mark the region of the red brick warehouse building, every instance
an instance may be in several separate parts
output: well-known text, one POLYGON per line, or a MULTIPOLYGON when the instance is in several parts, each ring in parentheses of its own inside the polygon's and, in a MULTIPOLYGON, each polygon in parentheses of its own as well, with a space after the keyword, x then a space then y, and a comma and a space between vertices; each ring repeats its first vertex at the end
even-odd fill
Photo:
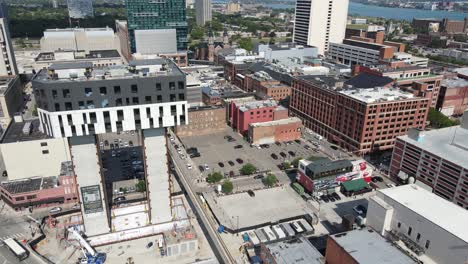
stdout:
POLYGON ((249 124, 255 123, 266 122, 288 118, 288 110, 282 106, 278 105, 278 104, 275 100, 257 101, 256 100, 247 102, 232 100, 229 106, 229 120, 232 128, 237 130, 241 135, 247 135, 249 128, 249 124))
POLYGON ((316 132, 325 137, 330 141, 350 151, 361 154, 393 148, 396 136, 405 135, 408 129, 413 127, 424 128, 430 102, 428 98, 417 97, 410 93, 405 92, 395 88, 385 88, 379 87, 363 89, 345 86, 344 80, 331 76, 298 76, 293 80, 290 110, 292 116, 296 116, 302 119, 304 126, 316 132))

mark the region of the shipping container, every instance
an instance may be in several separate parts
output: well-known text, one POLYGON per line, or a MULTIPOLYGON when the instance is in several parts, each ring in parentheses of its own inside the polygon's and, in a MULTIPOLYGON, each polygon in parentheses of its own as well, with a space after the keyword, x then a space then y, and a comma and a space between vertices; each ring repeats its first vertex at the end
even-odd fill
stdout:
POLYGON ((286 236, 286 235, 280 227, 279 225, 274 225, 276 226, 272 226, 272 228, 275 233, 279 239, 285 238, 286 236))
POLYGON ((296 234, 295 232, 288 223, 283 223, 280 225, 285 233, 288 237, 292 237, 296 234))
POLYGON ((264 227, 263 229, 267 235, 270 241, 273 241, 277 239, 276 235, 274 233, 270 227, 268 226, 264 227))

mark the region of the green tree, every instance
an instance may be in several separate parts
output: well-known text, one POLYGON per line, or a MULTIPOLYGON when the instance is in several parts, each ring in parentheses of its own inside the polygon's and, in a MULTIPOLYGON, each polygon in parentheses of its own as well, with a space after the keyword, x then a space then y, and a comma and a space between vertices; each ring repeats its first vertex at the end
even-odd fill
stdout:
POLYGON ((291 168, 291 163, 287 161, 286 161, 284 162, 283 163, 283 168, 286 170, 291 168))
POLYGON ((291 163, 291 165, 295 167, 296 168, 298 167, 299 161, 303 159, 302 157, 298 157, 294 159, 291 163))
POLYGON ((140 192, 145 192, 146 190, 146 182, 144 180, 140 180, 135 186, 137 191, 140 192))
POLYGON ((249 175, 255 173, 256 169, 256 167, 252 164, 250 163, 248 163, 244 165, 240 170, 240 172, 244 175, 249 175))
POLYGON ((458 120, 453 120, 449 118, 440 112, 434 109, 435 108, 430 108, 427 119, 433 127, 437 128, 441 128, 453 126, 460 124, 458 120))
POLYGON ((264 179, 264 184, 269 187, 271 187, 275 185, 278 181, 277 177, 276 176, 276 175, 270 173, 270 174, 267 175, 264 179))
POLYGON ((227 194, 232 192, 233 190, 233 183, 229 180, 225 180, 222 185, 222 192, 227 194))
POLYGON ((253 49, 253 43, 251 38, 242 38, 238 41, 238 45, 239 47, 244 49, 248 51, 252 51, 253 49))
POLYGON ((190 35, 192 39, 202 39, 205 33, 205 31, 203 27, 201 27, 197 26, 193 28, 190 35))
POLYGON ((269 37, 271 38, 275 38, 276 37, 276 33, 273 31, 269 33, 269 37))
POLYGON ((218 172, 212 172, 214 173, 210 173, 207 178, 207 182, 210 183, 215 183, 220 181, 224 178, 222 174, 218 172))

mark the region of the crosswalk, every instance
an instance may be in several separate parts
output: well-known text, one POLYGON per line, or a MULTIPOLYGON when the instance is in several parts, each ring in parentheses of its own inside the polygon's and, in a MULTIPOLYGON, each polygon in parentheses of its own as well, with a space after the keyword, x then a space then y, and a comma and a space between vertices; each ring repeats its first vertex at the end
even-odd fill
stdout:
POLYGON ((18 233, 14 234, 2 237, 0 239, 1 240, 3 241, 9 238, 14 238, 19 239, 24 237, 24 234, 22 233, 18 233))

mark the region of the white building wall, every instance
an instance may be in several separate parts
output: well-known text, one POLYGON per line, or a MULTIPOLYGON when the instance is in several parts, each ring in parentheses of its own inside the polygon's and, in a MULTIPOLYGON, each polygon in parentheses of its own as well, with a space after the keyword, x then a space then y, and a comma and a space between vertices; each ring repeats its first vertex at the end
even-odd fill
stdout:
POLYGON ((18 71, 15 57, 12 44, 11 42, 9 30, 7 20, 4 18, 0 18, 0 41, 1 45, 0 60, 0 75, 17 75, 18 71))
POLYGON ((91 28, 87 29, 80 28, 76 29, 51 29, 44 32, 44 36, 40 39, 41 52, 52 52, 60 50, 71 50, 73 51, 82 50, 88 53, 92 50, 115 50, 119 49, 118 38, 116 37, 112 28, 91 28))
POLYGON ((373 50, 345 44, 335 43, 331 43, 329 52, 328 57, 334 60, 338 59, 342 64, 351 65, 354 63, 362 65, 373 65, 379 62, 380 55, 379 51, 373 50))
POLYGON ((212 13, 211 0, 195 0, 196 18, 197 25, 202 26, 203 26, 208 22, 212 20, 212 13))
POLYGON ((61 138, 57 139, 49 139, 28 141, 9 143, 0 144, 0 149, 7 172, 9 180, 16 180, 38 176, 42 177, 57 176, 60 174, 61 163, 67 161, 71 160, 68 141, 66 138, 61 138), (47 155, 42 151, 48 151, 47 155))
POLYGON ((77 181, 80 196, 81 208, 86 236, 93 236, 110 232, 108 210, 103 187, 97 147, 93 136, 88 136, 86 137, 74 137, 70 139, 73 166, 77 181), (85 191, 91 188, 93 188, 96 192, 85 191))
POLYGON ((159 54, 164 53, 177 53, 177 48, 176 29, 154 29, 152 30, 135 30, 135 34, 136 52, 143 55, 159 54))
MULTIPOLYGON (((465 263, 468 256, 468 243, 464 241, 437 225, 411 210, 404 205, 399 203, 380 192, 377 192, 377 197, 384 201, 387 205, 393 208, 393 215, 391 219, 390 229, 402 234, 409 238, 425 250, 425 255, 433 260, 437 263, 465 263), (425 248, 427 240, 429 243, 429 247, 425 248), (411 234, 407 234, 411 226, 411 234), (420 233, 419 241, 417 238, 420 233)), ((375 218, 383 219, 385 210, 379 210, 371 201, 368 210, 368 225, 378 230, 378 225, 375 226, 376 221, 372 220, 375 218)), ((434 213, 437 214, 437 208, 434 208, 434 213)))
POLYGON ((159 129, 148 129, 143 131, 144 139, 144 151, 146 163, 147 181, 147 190, 150 207, 151 224, 159 224, 170 221, 172 220, 169 182, 167 148, 166 143, 165 130, 161 128, 159 129))
POLYGON ((294 31, 294 41, 301 44, 318 47, 318 54, 324 54, 328 51, 329 43, 341 43, 345 36, 345 32, 347 21, 347 17, 349 0, 303 0, 301 1, 297 1, 296 8, 296 23, 295 27, 308 29, 307 43, 303 43, 302 39, 298 41, 296 29, 294 31), (308 22, 309 22, 308 26, 297 23, 297 16, 305 16, 308 12, 309 17, 308 22), (307 10, 310 4, 310 11, 307 10))
POLYGON ((51 136, 56 138, 73 136, 71 125, 75 125, 77 136, 85 135, 100 134, 110 132, 117 132, 117 127, 116 123, 118 110, 123 110, 124 118, 122 122, 123 131, 135 130, 136 126, 134 114, 134 109, 139 109, 142 129, 165 127, 177 125, 181 125, 180 116, 186 116, 185 123, 188 124, 188 109, 186 100, 176 102, 163 103, 127 106, 77 110, 54 112, 48 112, 38 108, 39 117, 41 121, 41 130, 51 136), (108 111, 110 116, 111 126, 111 131, 106 131, 104 116, 104 111, 108 111), (87 115, 87 120, 90 120, 89 113, 96 113, 96 123, 84 123, 83 114, 87 115), (62 134, 59 119, 61 115, 63 126, 64 134, 62 134), (171 112, 171 106, 176 106, 176 113, 171 112), (94 125, 94 133, 89 133, 89 128, 94 125), (68 122, 67 114, 72 116, 71 124, 68 122), (159 117, 162 117, 162 124, 159 123, 159 117), (150 117, 153 121, 153 126, 150 125, 150 117), (83 124, 85 128, 84 132, 81 128, 83 124), (147 108, 150 112, 147 116, 147 108), (160 111, 162 106, 162 112, 160 111))

